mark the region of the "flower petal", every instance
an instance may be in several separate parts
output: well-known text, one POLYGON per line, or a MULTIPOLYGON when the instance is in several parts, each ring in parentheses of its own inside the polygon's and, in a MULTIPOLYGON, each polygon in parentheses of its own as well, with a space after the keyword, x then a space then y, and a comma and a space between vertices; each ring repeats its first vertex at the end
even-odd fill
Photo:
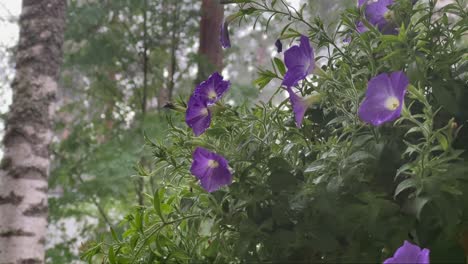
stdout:
POLYGON ((296 86, 300 80, 304 79, 307 75, 308 74, 305 74, 303 69, 302 66, 296 66, 298 67, 290 68, 289 68, 284 77, 282 84, 283 85, 287 87, 289 87, 296 86))
POLYGON ((231 46, 229 35, 228 24, 230 24, 226 21, 225 20, 221 26, 220 31, 220 41, 223 48, 230 48, 231 46))
POLYGON ((356 24, 356 28, 359 33, 363 33, 369 30, 364 24, 363 22, 359 21, 356 24))
POLYGON ((429 263, 429 250, 424 248, 421 252, 421 248, 416 245, 412 244, 405 240, 404 243, 400 248, 398 248, 393 257, 388 259, 384 261, 384 264, 424 264, 429 263))
POLYGON ((309 39, 305 36, 301 36, 299 46, 295 45, 288 49, 284 54, 284 58, 285 64, 288 69, 283 80, 282 85, 288 87, 297 85, 298 82, 303 79, 314 70, 315 64, 313 50, 310 45, 309 39))
POLYGON ((393 72, 388 76, 391 80, 393 93, 396 97, 402 100, 403 100, 409 81, 407 77, 403 71, 395 71, 397 72, 393 72))
POLYGON ((230 87, 230 81, 224 81, 222 76, 217 72, 215 72, 206 80, 202 82, 196 87, 194 91, 194 95, 200 96, 201 98, 205 99, 208 105, 212 105, 218 101, 230 87))
POLYGON ((409 82, 406 76, 403 72, 399 71, 388 74, 387 73, 383 73, 371 79, 368 83, 368 87, 366 92, 366 96, 359 109, 358 114, 361 119, 362 120, 375 126, 378 126, 386 122, 392 121, 396 119, 400 116, 402 107, 404 102, 404 96, 409 82), (389 99, 397 100, 398 106, 394 109, 389 109, 387 104, 389 99))
POLYGON ((201 186, 207 191, 212 192, 217 190, 223 186, 230 184, 232 181, 232 175, 229 169, 227 160, 223 157, 217 154, 200 147, 197 147, 193 154, 193 160, 192 165, 190 170, 192 174, 196 176, 200 181, 201 186))
POLYGON ((188 126, 191 127, 195 135, 198 136, 205 132, 206 129, 210 126, 211 120, 211 113, 207 106, 206 101, 202 98, 196 95, 192 95, 188 102, 188 106, 186 112, 186 117, 185 119, 188 126))
POLYGON ((429 249, 424 249, 418 254, 417 263, 422 264, 429 264, 430 262, 429 256, 430 252, 429 249))
POLYGON ((387 20, 386 15, 390 11, 389 6, 393 5, 394 0, 379 0, 375 2, 368 1, 365 8, 365 15, 367 20, 373 25, 377 27, 382 33, 387 34, 397 34, 396 25, 391 21, 387 20))
POLYGON ((199 147, 197 147, 193 154, 193 160, 192 165, 190 170, 192 174, 196 176, 198 179, 202 179, 206 177, 208 177, 212 174, 212 170, 207 170, 208 166, 210 153, 209 151, 203 148, 199 147))
POLYGON ((219 167, 219 168, 214 169, 211 175, 200 180, 201 185, 206 191, 211 192, 215 191, 219 189, 223 186, 228 185, 232 183, 232 177, 230 172, 228 168, 223 167, 219 167))
POLYGON ((301 127, 303 119, 308 106, 307 102, 303 98, 299 96, 293 91, 291 87, 288 87, 287 90, 289 94, 289 99, 291 103, 293 110, 295 118, 295 122, 297 127, 301 127))

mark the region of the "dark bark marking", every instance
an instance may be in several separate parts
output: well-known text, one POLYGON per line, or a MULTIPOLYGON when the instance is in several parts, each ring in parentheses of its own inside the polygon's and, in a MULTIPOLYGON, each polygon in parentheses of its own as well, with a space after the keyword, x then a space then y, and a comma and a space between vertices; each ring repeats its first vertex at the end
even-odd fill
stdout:
POLYGON ((1 170, 5 170, 6 171, 8 167, 10 167, 12 162, 11 158, 7 157, 4 157, 2 161, 1 160, 0 168, 1 170))
POLYGON ((45 187, 39 187, 35 188, 36 190, 43 193, 47 193, 48 191, 48 190, 47 186, 43 186, 45 187))
POLYGON ((16 195, 12 190, 8 196, 0 196, 0 205, 5 204, 11 204, 16 206, 17 205, 21 203, 23 199, 23 196, 20 196, 16 195))
POLYGON ((48 211, 48 207, 44 202, 43 199, 41 202, 37 204, 33 204, 27 209, 23 212, 23 215, 31 217, 40 217, 47 216, 48 211))
POLYGON ((38 180, 42 179, 43 180, 47 180, 47 175, 46 171, 42 169, 37 167, 33 167, 29 166, 30 167, 22 166, 15 166, 9 169, 9 176, 15 179, 34 179, 38 180))
POLYGON ((37 258, 31 258, 27 259, 19 259, 17 262, 17 264, 42 264, 43 262, 43 261, 37 258))
POLYGON ((46 243, 46 238, 45 237, 41 237, 38 241, 39 244, 45 245, 46 243))
MULTIPOLYGON (((14 146, 15 144, 19 144, 21 140, 25 141, 29 145, 40 145, 43 141, 43 139, 34 134, 26 132, 23 127, 16 126, 11 128, 8 135, 5 135, 6 139, 4 139, 6 146, 14 146)), ((16 115, 19 119, 18 121, 23 121, 28 120, 33 116, 28 113, 37 111, 34 109, 28 109, 23 108, 24 112, 20 115, 16 115), (27 117, 22 116, 27 114, 27 117)), ((31 125, 36 132, 39 128, 39 124, 31 124, 31 121, 29 121, 29 125, 31 125)), ((43 151, 38 151, 33 149, 34 152, 38 154, 42 154, 43 151)), ((41 116, 39 115, 34 119, 38 120, 41 116)), ((46 152, 46 155, 40 155, 44 157, 48 157, 46 152)), ((44 122, 48 122, 46 119, 44 122)))
POLYGON ((34 233, 25 231, 21 229, 18 229, 14 230, 10 230, 0 233, 0 237, 11 237, 20 236, 31 237, 36 235, 34 233))

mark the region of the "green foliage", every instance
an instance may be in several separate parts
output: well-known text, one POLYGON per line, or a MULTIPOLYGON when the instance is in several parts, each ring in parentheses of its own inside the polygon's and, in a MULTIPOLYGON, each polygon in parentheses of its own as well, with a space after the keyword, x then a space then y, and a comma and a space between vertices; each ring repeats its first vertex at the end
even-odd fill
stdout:
MULTIPOLYGON (((97 239, 99 233, 108 231, 110 226, 116 225, 131 208, 145 198, 142 192, 152 192, 152 182, 140 174, 145 171, 152 170, 148 149, 144 148, 144 134, 153 139, 160 138, 168 127, 161 107, 172 96, 187 92, 193 81, 187 73, 193 62, 185 58, 196 51, 187 49, 196 43, 199 6, 190 4, 192 1, 143 0, 135 1, 122 0, 104 1, 69 1, 67 30, 65 38, 65 60, 62 73, 62 89, 59 95, 60 108, 56 127, 58 142, 53 146, 54 160, 49 182, 53 195, 49 201, 49 225, 53 227, 74 219, 83 227, 77 229, 80 237, 60 237, 52 240, 47 259, 52 263, 68 263, 79 258, 76 253, 78 244, 89 239, 97 239), (169 96, 165 100, 162 95, 165 90, 169 96), (184 56, 184 60, 178 57, 180 53, 184 56), (154 101, 158 101, 157 112, 154 101)), ((121 228, 116 227, 116 233, 122 233, 121 228)), ((66 228, 58 233, 67 233, 66 228)))
MULTIPOLYGON (((125 230, 122 235, 113 233, 86 248, 81 258, 89 262, 99 258, 105 263, 258 263, 262 262, 341 263, 378 263, 389 256, 405 240, 411 240, 431 250, 431 262, 461 262, 466 258, 459 240, 468 226, 468 166, 466 150, 468 150, 467 109, 462 100, 467 93, 466 58, 466 11, 461 0, 436 11, 434 1, 419 3, 413 7, 408 1, 401 0, 394 6, 395 18, 402 25, 397 36, 382 35, 375 27, 360 35, 355 30, 355 20, 363 18, 357 8, 346 10, 336 30, 330 34, 319 18, 308 21, 300 11, 276 1, 238 1, 240 21, 249 16, 268 20, 271 14, 292 20, 277 38, 286 39, 295 38, 301 33, 309 36, 315 47, 318 61, 325 63, 319 71, 302 84, 301 91, 304 96, 316 91, 323 96, 320 106, 308 110, 302 129, 295 128, 287 99, 277 105, 270 102, 250 107, 242 106, 218 105, 210 128, 201 137, 194 137, 188 128, 175 124, 183 119, 183 113, 169 118, 170 127, 163 141, 150 138, 147 143, 153 152, 153 170, 146 175, 155 181, 156 188, 148 196, 145 206, 137 207, 128 214, 123 224, 125 230), (379 73, 403 70, 411 77, 402 115, 396 122, 377 127, 367 125, 358 120, 357 111, 366 90, 368 80, 379 73), (230 186, 210 194, 203 190, 189 170, 192 152, 199 145, 227 157, 235 179, 230 186), (296 31, 294 24, 305 26, 307 31, 296 31), (351 37, 349 44, 340 44, 344 37, 351 37)), ((283 79, 285 67, 278 57, 272 60, 272 70, 262 70, 255 84, 262 88, 274 79, 283 79)))

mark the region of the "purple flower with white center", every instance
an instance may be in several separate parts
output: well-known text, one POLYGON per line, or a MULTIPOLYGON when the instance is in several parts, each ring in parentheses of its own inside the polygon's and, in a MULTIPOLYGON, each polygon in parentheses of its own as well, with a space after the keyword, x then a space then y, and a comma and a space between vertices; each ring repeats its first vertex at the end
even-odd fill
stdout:
POLYGON ((220 41, 223 48, 230 48, 231 46, 229 35, 228 25, 229 21, 225 20, 221 26, 220 31, 220 41))
POLYGON ((221 99, 225 92, 230 88, 230 81, 224 81, 222 76, 219 73, 215 72, 206 80, 202 82, 196 87, 194 92, 190 98, 188 104, 186 111, 186 122, 189 127, 191 127, 197 137, 198 136, 205 132, 206 129, 210 126, 211 120, 211 112, 209 107, 221 99))
POLYGON ((279 39, 277 39, 275 43, 276 49, 277 47, 277 52, 280 53, 282 52, 282 45, 283 47, 281 40, 279 39))
POLYGON ((232 175, 229 169, 227 160, 223 157, 215 153, 209 151, 201 147, 197 147, 193 154, 193 160, 190 171, 195 176, 200 180, 201 185, 207 192, 211 192, 215 191, 219 189, 223 186, 228 185, 232 183, 232 175))
POLYGON ((386 122, 392 121, 396 119, 400 116, 406 90, 409 83, 407 76, 401 71, 380 74, 373 78, 369 81, 365 98, 360 107, 358 113, 359 117, 365 122, 373 125, 378 126, 386 122))
POLYGON ((421 250, 419 246, 412 244, 405 240, 403 245, 396 251, 392 258, 386 259, 383 264, 429 264, 430 262, 429 258, 430 250, 425 248, 421 250))
POLYGON ((206 80, 200 83, 195 89, 194 94, 199 96, 205 99, 208 105, 211 105, 217 102, 230 87, 230 81, 224 81, 222 76, 217 72, 215 72, 206 80))
POLYGON ((299 81, 305 79, 307 75, 311 73, 314 70, 315 64, 314 54, 308 38, 305 36, 300 36, 300 46, 295 45, 285 51, 284 56, 285 63, 287 70, 283 80, 282 85, 289 87, 297 85, 299 81))
POLYGON ((188 126, 191 127, 195 135, 198 136, 205 132, 206 129, 210 126, 211 120, 211 113, 208 107, 207 103, 205 99, 197 95, 192 95, 189 100, 185 119, 188 126))
MULTIPOLYGON (((397 32, 396 27, 392 21, 393 19, 393 12, 388 7, 394 4, 394 0, 358 0, 358 7, 364 6, 365 12, 365 16, 369 23, 377 27, 382 33, 389 34, 396 34, 397 32)), ((364 32, 368 30, 361 22, 357 22, 357 29, 360 33, 364 32)))
POLYGON ((320 101, 320 94, 314 94, 304 98, 299 96, 293 91, 291 87, 288 87, 287 90, 289 94, 289 99, 291 103, 293 109, 295 120, 296 126, 299 127, 303 124, 302 123, 306 110, 312 105, 320 101))

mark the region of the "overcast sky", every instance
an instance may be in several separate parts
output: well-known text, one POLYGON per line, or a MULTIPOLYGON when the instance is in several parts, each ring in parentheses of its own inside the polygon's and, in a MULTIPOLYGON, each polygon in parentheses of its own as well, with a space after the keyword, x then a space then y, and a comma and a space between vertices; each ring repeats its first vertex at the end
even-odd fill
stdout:
MULTIPOLYGON (((18 27, 14 20, 20 14, 21 6, 21 0, 0 0, 0 113, 4 113, 10 103, 11 99, 11 92, 9 88, 9 78, 5 78, 5 75, 10 75, 13 73, 9 66, 7 62, 6 53, 6 49, 14 45, 17 41, 19 32, 18 31, 18 27)), ((1 133, 1 125, 0 123, 0 135, 1 133)))
POLYGON ((12 17, 10 16, 16 17, 19 15, 21 8, 21 0, 0 0, 0 26, 1 30, 0 37, 0 45, 7 45, 11 43, 16 41, 18 33, 18 27, 16 23, 12 23, 8 20, 12 17))

